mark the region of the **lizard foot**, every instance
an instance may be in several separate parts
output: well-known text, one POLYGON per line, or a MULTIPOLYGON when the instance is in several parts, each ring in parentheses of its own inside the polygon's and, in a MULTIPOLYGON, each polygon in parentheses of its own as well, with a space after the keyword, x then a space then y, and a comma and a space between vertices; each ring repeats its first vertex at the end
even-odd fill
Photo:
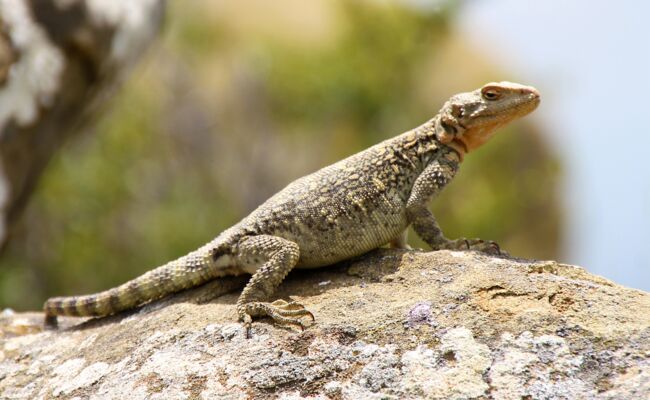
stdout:
POLYGON ((265 302, 251 302, 244 305, 241 309, 240 314, 240 318, 244 323, 246 329, 247 337, 250 337, 249 333, 253 317, 267 316, 271 318, 277 323, 281 325, 289 325, 296 326, 303 330, 308 326, 302 321, 301 317, 308 316, 313 323, 315 317, 310 311, 306 310, 304 306, 294 301, 288 302, 284 300, 277 300, 271 303, 265 302))
POLYGON ((457 250, 475 250, 483 252, 488 254, 501 255, 507 255, 507 253, 501 250, 499 246, 496 242, 487 240, 479 239, 472 239, 460 238, 455 240, 451 240, 439 247, 440 249, 457 250))

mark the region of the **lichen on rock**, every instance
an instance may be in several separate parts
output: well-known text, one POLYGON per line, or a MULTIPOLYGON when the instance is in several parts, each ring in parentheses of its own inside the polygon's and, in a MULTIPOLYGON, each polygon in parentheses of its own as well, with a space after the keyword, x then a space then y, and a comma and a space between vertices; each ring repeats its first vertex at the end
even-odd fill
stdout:
MULTIPOLYGON (((303 332, 274 326, 267 319, 253 323, 253 336, 248 340, 241 325, 235 322, 236 291, 200 305, 195 302, 210 287, 198 288, 121 315, 95 320, 63 319, 61 330, 38 332, 17 329, 14 323, 38 322, 39 314, 8 314, 3 317, 3 343, 0 365, 0 397, 9 399, 76 398, 184 399, 188 398, 267 399, 641 399, 650 396, 650 294, 619 286, 571 265, 491 257, 473 252, 420 252, 383 249, 343 266, 292 273, 277 294, 282 297, 294 296, 316 314, 316 324, 303 332)), ((243 281, 235 279, 223 281, 235 288, 243 281)))

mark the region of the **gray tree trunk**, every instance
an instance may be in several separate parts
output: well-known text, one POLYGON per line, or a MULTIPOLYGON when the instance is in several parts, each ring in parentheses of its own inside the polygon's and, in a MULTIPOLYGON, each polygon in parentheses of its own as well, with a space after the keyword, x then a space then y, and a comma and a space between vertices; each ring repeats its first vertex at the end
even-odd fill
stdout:
POLYGON ((162 23, 165 0, 0 0, 0 247, 6 244, 48 161, 65 140, 83 131, 96 119, 97 110, 110 96, 129 69, 158 34, 162 23))

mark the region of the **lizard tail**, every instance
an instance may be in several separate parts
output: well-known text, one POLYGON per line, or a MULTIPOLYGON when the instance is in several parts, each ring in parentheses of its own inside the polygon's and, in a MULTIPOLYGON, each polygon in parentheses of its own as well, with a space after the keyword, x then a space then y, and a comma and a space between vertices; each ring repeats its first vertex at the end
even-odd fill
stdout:
POLYGON ((150 301, 158 299, 175 292, 202 284, 218 276, 223 275, 225 271, 220 271, 215 262, 215 252, 202 248, 187 255, 157 268, 119 286, 99 293, 87 295, 66 297, 56 297, 48 299, 44 304, 45 324, 53 327, 57 325, 56 315, 74 316, 106 316, 141 305, 150 301))

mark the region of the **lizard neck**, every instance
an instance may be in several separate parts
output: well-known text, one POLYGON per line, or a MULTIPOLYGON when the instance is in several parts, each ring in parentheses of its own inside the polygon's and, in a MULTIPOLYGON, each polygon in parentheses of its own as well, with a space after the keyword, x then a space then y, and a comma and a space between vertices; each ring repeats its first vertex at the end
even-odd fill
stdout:
POLYGON ((465 142, 460 139, 461 138, 456 138, 446 145, 440 145, 448 147, 450 150, 456 154, 458 158, 458 162, 462 162, 464 159, 465 154, 469 152, 468 148, 465 142))
MULTIPOLYGON (((448 149, 456 153, 458 157, 458 162, 462 162, 466 153, 470 152, 470 149, 468 145, 461 135, 451 134, 446 131, 441 122, 441 115, 439 114, 429 122, 431 126, 431 137, 437 142, 439 147, 448 149)), ((459 129, 462 127, 457 127, 454 129, 459 129)))
POLYGON ((433 160, 442 156, 459 163, 463 161, 465 153, 469 152, 468 147, 464 141, 460 138, 454 138, 447 143, 443 143, 439 138, 437 133, 442 129, 439 116, 436 116, 419 127, 414 130, 417 137, 417 147, 415 151, 424 168, 427 165, 433 160))
POLYGON ((467 145, 461 140, 452 140, 448 143, 443 143, 436 134, 439 122, 438 115, 420 126, 410 131, 404 133, 386 142, 383 146, 388 146, 391 148, 390 157, 396 156, 402 168, 407 168, 411 170, 416 174, 420 174, 430 163, 444 159, 448 162, 458 164, 463 161, 464 154, 468 152, 467 145))

